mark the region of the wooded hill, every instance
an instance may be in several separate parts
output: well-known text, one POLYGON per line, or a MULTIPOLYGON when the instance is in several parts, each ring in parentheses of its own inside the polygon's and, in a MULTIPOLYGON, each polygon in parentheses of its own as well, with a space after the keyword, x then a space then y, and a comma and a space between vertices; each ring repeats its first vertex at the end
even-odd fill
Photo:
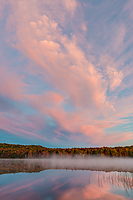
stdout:
POLYGON ((106 156, 129 157, 133 157, 133 144, 132 146, 118 147, 103 147, 85 148, 48 148, 38 145, 18 145, 12 144, 0 143, 0 158, 30 158, 47 157, 47 158, 54 154, 55 155, 72 155, 70 156, 80 155, 84 156, 91 155, 102 155, 106 156))

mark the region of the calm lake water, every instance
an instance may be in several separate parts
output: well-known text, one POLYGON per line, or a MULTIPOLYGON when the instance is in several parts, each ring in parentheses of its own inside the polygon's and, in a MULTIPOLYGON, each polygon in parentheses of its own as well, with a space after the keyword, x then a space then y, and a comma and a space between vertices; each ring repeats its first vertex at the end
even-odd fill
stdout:
POLYGON ((90 160, 91 166, 85 168, 86 160, 78 159, 67 159, 62 161, 58 159, 52 160, 45 159, 41 160, 38 159, 34 160, 0 160, 0 199, 3 200, 43 200, 89 200, 87 199, 94 200, 118 200, 133 199, 133 166, 132 164, 133 160, 127 159, 123 160, 123 169, 118 164, 118 163, 122 164, 121 159, 117 164, 115 160, 111 160, 109 164, 109 160, 96 161, 96 157, 92 160, 94 161, 90 160), (127 168, 130 164, 130 169, 127 168), (98 165, 100 166, 98 170, 98 165), (103 165, 104 162, 105 168, 103 165), (81 168, 85 170, 81 170, 81 168))

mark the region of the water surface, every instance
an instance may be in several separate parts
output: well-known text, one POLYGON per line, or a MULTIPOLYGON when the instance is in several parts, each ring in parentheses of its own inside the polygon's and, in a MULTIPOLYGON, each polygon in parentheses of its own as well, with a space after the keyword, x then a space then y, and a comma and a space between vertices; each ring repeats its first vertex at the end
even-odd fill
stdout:
POLYGON ((48 159, 10 160, 0 160, 0 199, 5 200, 28 200, 32 199, 41 200, 79 200, 86 200, 90 199, 101 200, 107 199, 108 200, 118 200, 133 199, 133 167, 131 159, 117 160, 112 160, 106 159, 96 160, 96 158, 91 158, 89 161, 81 158, 77 159, 60 159, 54 158, 52 159, 48 159))

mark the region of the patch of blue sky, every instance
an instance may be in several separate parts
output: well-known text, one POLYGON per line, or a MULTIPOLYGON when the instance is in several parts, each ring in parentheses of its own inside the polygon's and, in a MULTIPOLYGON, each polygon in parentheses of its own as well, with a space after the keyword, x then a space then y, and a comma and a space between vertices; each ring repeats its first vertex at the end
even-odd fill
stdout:
POLYGON ((14 101, 3 96, 4 97, 0 96, 0 106, 1 112, 2 110, 5 114, 7 112, 9 116, 10 113, 10 111, 12 116, 12 111, 17 114, 24 113, 22 114, 29 115, 36 114, 37 112, 36 110, 29 105, 28 104, 27 100, 21 101, 17 102, 19 101, 14 101))
POLYGON ((74 112, 72 111, 76 111, 76 109, 74 105, 71 101, 70 99, 66 99, 65 101, 64 99, 63 106, 64 110, 69 113, 74 112))
POLYGON ((27 61, 22 59, 23 57, 24 59, 24 55, 18 50, 10 45, 4 41, 1 41, 2 49, 4 57, 9 58, 5 60, 11 65, 9 66, 18 66, 18 64, 21 65, 25 63, 27 61))
POLYGON ((106 135, 114 134, 118 133, 122 133, 131 132, 133 131, 133 123, 127 122, 127 119, 125 123, 123 121, 123 125, 122 123, 113 127, 105 129, 104 130, 106 133, 106 135))
MULTIPOLYGON (((0 142, 3 143, 15 144, 30 145, 40 145, 50 147, 51 141, 47 141, 46 139, 46 141, 39 139, 34 138, 36 137, 32 138, 31 136, 27 137, 29 136, 24 137, 23 135, 21 136, 7 132, 7 131, 0 129, 0 142)), ((54 147, 54 142, 53 145, 54 147)), ((46 133, 46 130, 45 131, 46 133)))
POLYGON ((132 112, 132 116, 126 117, 119 118, 122 119, 126 119, 132 121, 133 121, 133 114, 132 112))
POLYGON ((114 144, 110 146, 131 146, 133 143, 133 139, 130 140, 126 141, 128 140, 119 142, 116 143, 114 140, 114 144))
POLYGON ((57 125, 54 119, 53 119, 49 121, 48 124, 50 127, 56 127, 57 125))
MULTIPOLYGON (((118 60, 121 59, 122 57, 126 58, 124 60, 123 66, 128 65, 130 65, 133 60, 132 55, 132 53, 131 53, 133 49, 132 45, 128 44, 128 41, 124 41, 125 45, 125 48, 124 46, 123 50, 118 56, 118 53, 116 58, 115 56, 114 62, 120 61, 118 60)), ((120 67, 122 67, 121 64, 120 67)))
POLYGON ((113 92, 110 92, 110 86, 108 86, 106 91, 106 95, 107 97, 111 97, 113 92))
MULTIPOLYGON (((61 30, 63 35, 67 35, 68 38, 71 38, 72 36, 72 27, 70 25, 65 28, 65 27, 60 24, 58 24, 58 26, 61 30)), ((60 43, 59 43, 60 45, 62 44, 60 43)), ((63 46, 62 47, 63 49, 63 46)))
POLYGON ((132 66, 133 59, 132 54, 133 50, 133 46, 129 45, 128 45, 123 52, 122 51, 121 57, 126 55, 126 58, 123 65, 126 65, 124 66, 129 65, 130 66, 131 65, 132 66))
POLYGON ((51 126, 54 127, 57 125, 55 122, 51 121, 47 124, 49 124, 51 128, 51 126))
POLYGON ((25 67, 28 63, 29 62, 27 58, 18 50, 10 45, 4 41, 4 38, 0 38, 0 42, 2 47, 0 59, 1 59, 1 64, 2 62, 4 66, 8 66, 8 71, 10 71, 15 70, 19 75, 23 75, 24 73, 24 65, 25 67))
POLYGON ((42 77, 40 79, 41 74, 40 77, 38 74, 38 76, 30 74, 24 74, 25 76, 24 80, 28 87, 28 90, 26 92, 28 95, 33 94, 44 94, 44 92, 50 91, 52 90, 53 92, 54 88, 50 83, 49 83, 45 81, 44 80, 42 77))
POLYGON ((45 119, 47 123, 48 129, 50 127, 54 127, 52 128, 57 127, 57 123, 56 123, 55 119, 50 116, 46 116, 45 119))
POLYGON ((14 101, 10 99, 5 97, 6 96, 0 95, 0 110, 2 111, 6 110, 5 111, 7 110, 8 111, 15 107, 16 106, 14 101))
POLYGON ((133 85, 132 87, 123 89, 124 90, 119 91, 118 96, 119 99, 123 98, 122 97, 126 98, 124 97, 128 97, 132 95, 133 93, 133 85))
POLYGON ((133 88, 132 83, 130 87, 129 84, 130 86, 129 82, 132 81, 130 75, 127 79, 127 76, 123 81, 125 85, 126 83, 125 87, 124 89, 119 86, 113 90, 110 90, 110 86, 108 86, 106 93, 106 97, 110 99, 115 97, 117 102, 118 99, 129 97, 132 96, 133 90, 133 88), (128 86, 127 88, 126 86, 127 84, 128 86))
POLYGON ((22 137, 15 134, 14 136, 11 132, 11 134, 8 132, 4 130, 0 129, 0 142, 2 143, 17 144, 33 144, 35 141, 35 139, 32 140, 31 136, 28 140, 27 136, 25 139, 22 134, 22 137))
POLYGON ((23 102, 19 104, 18 105, 18 106, 21 111, 24 115, 33 115, 37 114, 37 112, 34 108, 30 106, 28 102, 27 103, 23 102))
POLYGON ((98 6, 106 2, 105 0, 95 1, 96 0, 91 0, 87 1, 89 0, 84 0, 84 2, 89 3, 93 6, 98 6))
POLYGON ((8 4, 4 7, 5 8, 1 10, 2 18, 0 21, 0 26, 3 25, 3 28, 6 24, 6 20, 8 15, 9 17, 10 10, 11 8, 9 4, 8 4))
MULTIPOLYGON (((85 12, 84 12, 86 22, 89 18, 89 21, 94 22, 92 23, 87 22, 89 30, 89 37, 88 37, 89 39, 91 35, 93 39, 95 36, 95 41, 99 43, 100 42, 102 48, 103 44, 99 40, 99 36, 101 36, 104 40, 106 35, 109 40, 109 36, 111 37, 113 35, 107 34, 107 31, 111 31, 112 33, 114 32, 112 28, 112 26, 116 25, 120 20, 121 22, 121 11, 123 7, 123 5, 120 1, 119 4, 117 1, 117 8, 114 1, 108 1, 102 0, 104 1, 99 1, 98 5, 98 7, 97 8, 97 3, 93 3, 98 1, 87 1, 87 2, 92 5, 84 8, 85 12), (99 26, 96 26, 97 23, 99 23, 99 26), (95 5, 94 7, 92 6, 95 5), (110 7, 109 5, 110 3, 110 7), (112 6, 112 10, 111 8, 112 6), (113 13, 112 11, 113 9, 113 13), (103 34, 104 33, 106 34, 103 34)), ((107 41, 106 42, 105 44, 107 44, 107 41)))
POLYGON ((131 123, 127 123, 129 124, 125 127, 126 131, 131 131, 133 134, 133 120, 131 123))

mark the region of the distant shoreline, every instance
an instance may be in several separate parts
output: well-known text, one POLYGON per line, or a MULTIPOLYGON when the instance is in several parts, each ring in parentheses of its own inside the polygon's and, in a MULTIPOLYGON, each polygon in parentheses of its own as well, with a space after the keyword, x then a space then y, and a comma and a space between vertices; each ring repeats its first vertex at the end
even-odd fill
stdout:
POLYGON ((53 155, 57 155, 64 156, 62 155, 69 156, 74 156, 79 155, 84 157, 90 155, 100 156, 99 155, 114 157, 133 157, 133 144, 132 146, 116 147, 99 147, 81 148, 48 148, 38 145, 19 145, 14 144, 0 143, 0 158, 43 158, 48 158, 53 155))

